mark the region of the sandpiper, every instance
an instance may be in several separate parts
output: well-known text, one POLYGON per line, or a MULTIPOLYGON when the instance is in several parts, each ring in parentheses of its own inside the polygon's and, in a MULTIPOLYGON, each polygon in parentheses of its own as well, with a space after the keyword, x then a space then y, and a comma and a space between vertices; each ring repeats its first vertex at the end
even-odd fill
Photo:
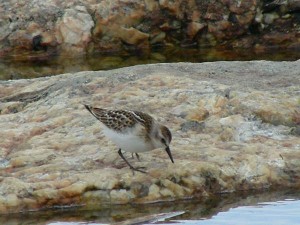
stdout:
POLYGON ((94 116, 103 124, 103 134, 107 137, 119 147, 118 153, 121 157, 126 163, 133 171, 138 171, 144 173, 146 172, 139 167, 135 168, 127 161, 122 152, 122 150, 133 153, 139 158, 138 153, 150 151, 159 148, 164 148, 173 163, 174 161, 169 147, 172 137, 170 130, 165 126, 157 122, 153 117, 148 114, 139 111, 117 110, 111 110, 100 108, 93 107, 85 104, 86 109, 94 116))

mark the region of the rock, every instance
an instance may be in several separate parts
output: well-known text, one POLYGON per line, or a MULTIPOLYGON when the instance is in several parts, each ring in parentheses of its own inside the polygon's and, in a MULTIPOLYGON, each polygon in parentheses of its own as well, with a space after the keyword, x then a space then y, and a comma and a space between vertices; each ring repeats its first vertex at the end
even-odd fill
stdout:
POLYGON ((18 46, 19 48, 23 48, 29 50, 33 49, 32 48, 32 38, 34 38, 30 34, 25 31, 27 30, 17 30, 9 35, 8 40, 10 44, 10 45, 14 46, 18 46))
POLYGON ((286 1, 272 1, 266 4, 265 3, 264 9, 267 11, 271 11, 279 7, 282 8, 287 8, 288 10, 289 11, 294 12, 292 11, 296 11, 300 9, 300 5, 299 1, 295 0, 288 0, 286 1))
POLYGON ((245 44, 241 47, 251 48, 257 45, 268 47, 273 45, 261 37, 272 36, 276 43, 276 47, 284 49, 288 47, 294 49, 299 47, 299 41, 297 37, 299 28, 297 14, 299 7, 299 1, 295 0, 260 3, 256 0, 238 1, 227 0, 205 1, 195 1, 185 0, 179 1, 155 0, 139 1, 134 0, 122 1, 117 0, 85 1, 76 0, 71 2, 51 0, 46 1, 28 0, 25 5, 24 2, 16 4, 12 1, 1 0, 0 17, 0 55, 6 56, 12 53, 36 52, 45 52, 44 58, 49 58, 54 53, 68 55, 106 51, 125 51, 129 52, 145 48, 149 51, 153 45, 180 46, 186 47, 197 46, 220 46, 230 48, 237 46, 236 42, 242 38, 246 40, 252 39, 252 44, 245 44), (285 34, 289 34, 284 42, 275 41, 285 34))
POLYGON ((188 24, 187 30, 187 34, 189 37, 189 38, 193 39, 197 33, 205 27, 205 25, 200 23, 194 22, 192 22, 188 24))
POLYGON ((241 101, 236 102, 237 98, 233 98, 232 101, 233 104, 238 104, 237 108, 233 109, 234 111, 239 112, 237 111, 244 113, 249 111, 249 109, 264 122, 266 122, 275 125, 281 125, 279 124, 290 126, 296 126, 298 122, 297 121, 296 116, 298 108, 299 102, 299 97, 295 96, 288 98, 288 99, 284 96, 274 98, 277 100, 270 100, 273 98, 271 94, 267 99, 265 93, 253 91, 250 95, 241 97, 241 96, 238 97, 241 101), (244 97, 246 99, 250 99, 253 101, 243 101, 244 97))
POLYGON ((136 29, 131 27, 132 28, 126 29, 128 28, 121 28, 120 31, 119 36, 122 40, 128 44, 139 46, 141 44, 146 45, 150 44, 148 42, 149 36, 148 34, 141 32, 140 31, 136 29))
POLYGON ((165 9, 169 11, 171 15, 173 15, 177 17, 177 18, 181 18, 184 16, 180 13, 182 13, 180 8, 181 4, 181 2, 179 1, 172 2, 167 0, 159 0, 159 4, 162 9, 165 9))
POLYGON ((186 131, 190 130, 198 132, 204 131, 203 130, 205 126, 204 123, 200 123, 196 121, 189 121, 187 122, 186 122, 182 124, 181 125, 181 130, 184 132, 188 132, 186 131))
POLYGON ((228 21, 224 20, 219 22, 211 23, 208 25, 208 30, 210 34, 214 36, 216 40, 218 40, 225 39, 227 36, 225 32, 223 31, 230 31, 232 27, 232 24, 228 21))
POLYGON ((146 9, 149 11, 154 11, 159 9, 159 3, 157 1, 153 0, 145 0, 146 9))
POLYGON ((244 26, 249 27, 249 24, 251 24, 255 17, 255 13, 252 11, 245 13, 242 15, 237 15, 236 17, 237 21, 240 26, 244 26))
POLYGON ((279 15, 275 13, 268 13, 264 14, 264 22, 267 24, 272 24, 274 21, 275 20, 279 18, 279 15))
POLYGON ((72 46, 70 47, 75 46, 82 49, 86 48, 88 44, 91 40, 91 30, 94 26, 94 22, 92 19, 91 15, 89 14, 84 6, 81 7, 77 6, 76 9, 66 9, 65 13, 62 18, 58 23, 57 28, 61 37, 57 35, 57 39, 62 41, 60 42, 72 46))
POLYGON ((293 128, 292 127, 291 134, 295 135, 300 136, 300 126, 296 126, 298 127, 293 128))
POLYGON ((272 33, 273 34, 269 34, 265 35, 262 37, 265 42, 266 42, 270 45, 276 46, 277 45, 285 43, 289 40, 296 38, 295 34, 291 33, 291 34, 272 33), (276 37, 276 38, 274 37, 275 35, 276 37))
POLYGON ((166 33, 164 32, 161 32, 157 33, 151 34, 150 38, 150 42, 151 44, 164 43, 164 41, 166 37, 166 33))
POLYGON ((0 28, 0 41, 4 40, 10 33, 11 32, 9 28, 9 23, 8 21, 4 22, 6 21, 1 21, 0 28))
POLYGON ((236 2, 232 3, 232 1, 227 1, 227 5, 229 6, 230 11, 239 15, 244 14, 242 13, 253 12, 260 6, 257 2, 256 0, 248 0, 246 1, 236 2))
POLYGON ((293 62, 270 62, 262 61, 240 62, 188 63, 142 65, 109 71, 83 72, 28 80, 24 79, 0 82, 0 207, 0 213, 16 212, 61 206, 82 205, 87 208, 120 204, 136 203, 143 204, 160 201, 172 201, 182 199, 201 199, 227 192, 282 188, 300 188, 300 182, 296 174, 300 174, 299 137, 298 133, 299 121, 300 60, 293 62), (83 102, 106 108, 120 108, 132 110, 142 110, 149 113, 169 127, 173 136, 171 148, 175 164, 172 164, 164 150, 160 149, 140 154, 140 161, 125 153, 125 157, 135 166, 147 167, 147 174, 132 172, 118 155, 116 146, 103 136, 98 121, 83 107, 83 102))
POLYGON ((227 20, 224 20, 224 16, 227 16, 228 14, 228 8, 224 6, 221 2, 208 2, 206 13, 205 12, 204 18, 208 20, 209 21, 219 21, 219 22, 223 21, 225 22, 227 20))
POLYGON ((156 197, 157 200, 157 198, 161 198, 160 187, 155 184, 152 184, 149 188, 149 196, 152 196, 154 198, 153 201, 156 197))
POLYGON ((287 3, 287 9, 291 12, 297 11, 300 10, 300 2, 297 0, 291 0, 287 1, 288 5, 287 3))

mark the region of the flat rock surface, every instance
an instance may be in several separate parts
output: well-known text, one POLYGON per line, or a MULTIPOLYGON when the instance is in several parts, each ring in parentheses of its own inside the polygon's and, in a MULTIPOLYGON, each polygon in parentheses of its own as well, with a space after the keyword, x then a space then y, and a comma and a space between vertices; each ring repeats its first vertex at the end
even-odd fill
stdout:
POLYGON ((205 198, 218 193, 242 190, 288 187, 300 188, 300 60, 293 62, 268 62, 264 61, 242 62, 221 62, 196 64, 186 63, 144 65, 108 71, 84 72, 28 80, 0 81, 0 212, 4 213, 45 208, 57 206, 84 205, 88 207, 113 204, 144 203, 191 198, 205 198), (133 165, 147 167, 147 175, 137 172, 133 174, 117 153, 117 147, 102 135, 99 122, 83 107, 84 103, 106 108, 115 109, 141 110, 152 115, 158 120, 169 127, 173 135, 171 148, 175 164, 171 163, 165 151, 159 149, 146 153, 140 154, 140 162, 129 153, 124 154, 133 165))

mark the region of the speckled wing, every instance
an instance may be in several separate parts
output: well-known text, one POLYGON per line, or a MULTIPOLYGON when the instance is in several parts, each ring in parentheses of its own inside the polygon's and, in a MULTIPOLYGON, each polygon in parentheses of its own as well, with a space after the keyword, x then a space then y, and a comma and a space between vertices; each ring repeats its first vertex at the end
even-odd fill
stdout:
POLYGON ((150 133, 152 127, 153 121, 154 119, 149 115, 145 113, 138 111, 132 111, 133 115, 134 115, 134 119, 138 122, 144 125, 145 129, 146 129, 147 133, 150 133))
POLYGON ((136 124, 136 121, 130 111, 120 110, 110 110, 99 108, 89 106, 85 105, 86 109, 108 128, 117 131, 121 131, 127 128, 132 127, 136 124))
POLYGON ((110 110, 99 108, 93 107, 86 105, 85 104, 86 109, 100 121, 106 126, 111 129, 118 131, 122 131, 123 129, 130 128, 139 123, 145 127, 146 131, 150 131, 151 130, 152 122, 153 118, 149 115, 145 113, 137 111, 117 110, 110 110))

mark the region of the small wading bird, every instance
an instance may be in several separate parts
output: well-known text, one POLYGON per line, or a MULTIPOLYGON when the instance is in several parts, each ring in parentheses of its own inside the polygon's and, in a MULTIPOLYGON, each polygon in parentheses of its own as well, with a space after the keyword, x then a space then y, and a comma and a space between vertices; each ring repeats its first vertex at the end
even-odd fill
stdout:
POLYGON ((138 153, 150 151, 157 148, 164 148, 173 163, 174 161, 169 147, 172 137, 170 130, 165 126, 157 122, 154 118, 147 114, 142 112, 137 111, 117 110, 109 110, 85 105, 86 109, 94 116, 103 124, 103 132, 105 136, 112 140, 119 148, 118 152, 121 157, 126 163, 133 171, 138 171, 144 173, 146 172, 140 169, 143 167, 135 168, 127 161, 122 152, 122 150, 133 153, 139 158, 138 153))

